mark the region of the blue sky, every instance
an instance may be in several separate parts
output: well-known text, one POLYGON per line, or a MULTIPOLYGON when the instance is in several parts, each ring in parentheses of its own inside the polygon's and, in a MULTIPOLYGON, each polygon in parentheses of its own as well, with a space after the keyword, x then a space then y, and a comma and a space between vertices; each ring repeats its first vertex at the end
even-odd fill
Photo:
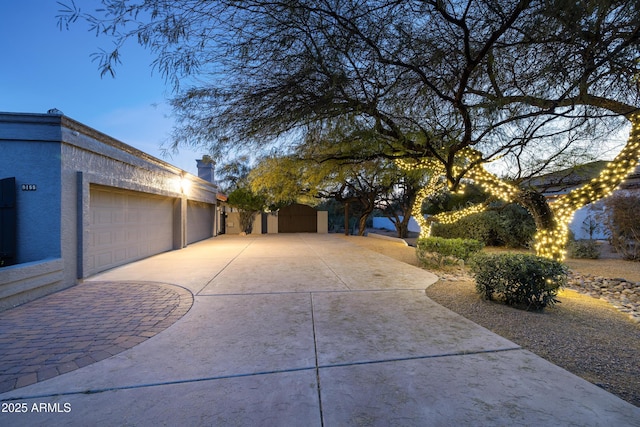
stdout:
MULTIPOLYGON (((130 44, 122 53, 122 63, 116 70, 116 77, 101 77, 96 63, 91 61, 91 54, 110 47, 112 40, 90 33, 85 23, 78 23, 69 30, 59 30, 56 17, 61 7, 56 0, 0 0, 0 37, 2 44, 0 61, 0 111, 42 113, 55 107, 69 117, 196 175, 195 159, 206 153, 185 148, 170 157, 164 157, 160 146, 168 140, 173 123, 166 98, 171 96, 171 88, 158 73, 152 73, 150 54, 138 45, 130 44)), ((612 159, 626 139, 627 130, 612 137, 611 145, 616 149, 604 154, 603 158, 612 159)), ((92 11, 99 4, 99 0, 74 0, 85 11, 92 11)))
MULTIPOLYGON (((57 108, 71 118, 196 175, 195 159, 201 157, 202 153, 183 148, 171 157, 163 157, 160 147, 168 138, 173 124, 166 98, 171 95, 171 88, 158 73, 152 72, 150 54, 137 45, 130 45, 122 53, 122 64, 117 68, 115 79, 109 76, 101 77, 96 63, 92 62, 90 55, 101 48, 108 49, 112 42, 87 31, 87 26, 79 22, 68 30, 59 30, 56 17, 60 8, 55 0, 0 0, 0 39, 2 43, 0 69, 0 111, 9 112, 45 113, 52 108, 57 108)), ((84 11, 92 11, 98 2, 94 0, 75 0, 84 11)))

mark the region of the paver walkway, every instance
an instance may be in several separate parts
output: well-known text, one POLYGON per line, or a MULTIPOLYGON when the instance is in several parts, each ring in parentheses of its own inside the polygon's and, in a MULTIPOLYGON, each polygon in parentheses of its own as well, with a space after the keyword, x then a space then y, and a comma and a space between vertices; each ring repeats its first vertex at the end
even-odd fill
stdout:
POLYGON ((190 309, 193 302, 193 295, 184 288, 153 283, 103 282, 89 282, 45 297, 0 314, 0 392, 22 387, 66 373, 112 356, 137 345, 167 328, 181 317, 190 309))
POLYGON ((437 279, 434 275, 362 248, 331 235, 278 235, 274 236, 220 237, 106 272, 91 279, 98 282, 162 282, 183 286, 195 296, 191 310, 161 333, 121 353, 63 375, 1 394, 2 407, 25 408, 24 413, 0 413, 0 425, 217 425, 266 426, 433 425, 532 425, 639 426, 640 409, 573 375, 431 301, 423 290, 437 279))

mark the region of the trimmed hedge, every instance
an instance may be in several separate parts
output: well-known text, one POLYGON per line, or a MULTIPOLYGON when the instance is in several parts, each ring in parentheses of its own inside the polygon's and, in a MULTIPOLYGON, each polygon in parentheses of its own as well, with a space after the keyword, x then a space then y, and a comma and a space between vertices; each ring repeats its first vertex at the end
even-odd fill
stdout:
POLYGON ((485 299, 492 300, 497 295, 505 304, 529 310, 541 310, 545 307, 559 302, 556 298, 559 289, 567 284, 568 269, 560 262, 532 255, 518 254, 479 254, 470 261, 470 266, 476 280, 476 289, 485 299))
POLYGON ((481 250, 484 246, 481 242, 471 239, 447 239, 440 237, 429 237, 425 238, 421 238, 417 240, 417 256, 422 265, 429 266, 432 259, 435 258, 438 264, 441 265, 446 262, 447 258, 466 261, 473 255, 481 250))

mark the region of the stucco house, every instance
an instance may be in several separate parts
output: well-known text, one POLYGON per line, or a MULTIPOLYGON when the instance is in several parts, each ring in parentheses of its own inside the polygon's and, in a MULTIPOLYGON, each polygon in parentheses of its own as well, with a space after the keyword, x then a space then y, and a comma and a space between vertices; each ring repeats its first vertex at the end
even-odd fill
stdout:
POLYGON ((136 260, 166 251, 180 249, 194 242, 217 235, 222 225, 219 201, 224 199, 213 182, 213 164, 207 163, 199 164, 199 174, 209 180, 197 177, 69 118, 56 111, 46 114, 0 113, 0 265, 0 310, 16 305, 73 285, 96 273, 136 260))

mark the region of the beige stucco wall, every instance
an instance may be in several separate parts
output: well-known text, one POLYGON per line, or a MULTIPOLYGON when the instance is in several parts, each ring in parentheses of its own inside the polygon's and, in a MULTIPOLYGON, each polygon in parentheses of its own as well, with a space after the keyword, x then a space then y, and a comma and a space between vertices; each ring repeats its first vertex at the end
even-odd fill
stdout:
POLYGON ((324 234, 328 233, 328 211, 318 211, 317 214, 317 233, 320 234, 324 234))
POLYGON ((277 234, 278 232, 278 217, 277 212, 273 212, 275 213, 270 213, 267 217, 267 229, 269 234, 277 234))

